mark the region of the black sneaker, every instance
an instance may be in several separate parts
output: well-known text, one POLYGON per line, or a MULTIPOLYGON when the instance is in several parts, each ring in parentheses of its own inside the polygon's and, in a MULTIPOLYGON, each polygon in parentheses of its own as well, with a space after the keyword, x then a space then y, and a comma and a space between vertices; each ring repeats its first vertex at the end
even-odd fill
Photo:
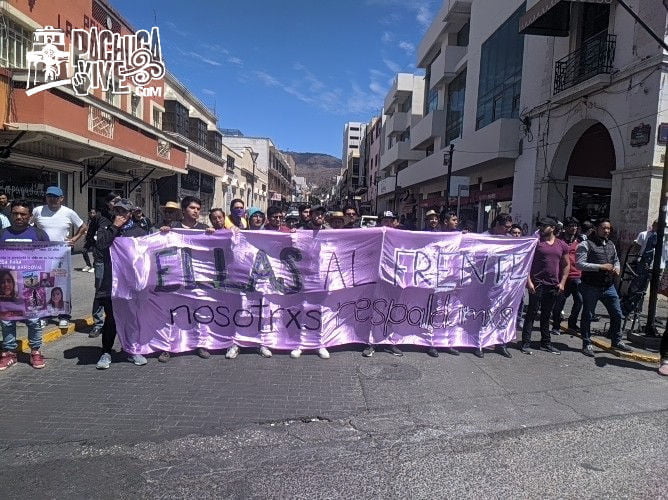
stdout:
POLYGON ((102 331, 103 330, 99 327, 94 327, 88 335, 89 338, 96 338, 101 335, 102 331))
POLYGON ((375 351, 374 347, 370 345, 368 345, 362 352, 362 356, 365 357, 372 357, 375 351))
POLYGON ((390 353, 395 356, 401 357, 402 355, 403 357, 403 353, 396 345, 392 345, 386 350, 390 353))
POLYGON ((568 329, 576 332, 579 332, 580 330, 579 326, 576 324, 569 324, 568 327, 568 329))
POLYGON ((624 343, 622 342, 617 343, 619 344, 613 345, 611 347, 616 350, 629 353, 634 352, 634 351, 631 347, 624 343))
POLYGON ((167 363, 169 361, 170 357, 170 353, 165 351, 162 351, 158 357, 158 361, 163 363, 167 363))
POLYGON ((426 352, 429 356, 434 357, 434 358, 439 357, 439 352, 433 347, 429 347, 426 352))
POLYGON ((595 357, 595 356, 592 345, 588 344, 583 347, 582 352, 585 356, 590 357, 595 357))
POLYGON ((456 349, 451 347, 445 347, 443 348, 442 348, 445 353, 456 356, 459 356, 460 352, 456 349))
POLYGON ((518 343, 518 349, 523 353, 528 355, 532 355, 533 353, 530 348, 530 344, 528 343, 518 343))
POLYGON ((539 346, 539 350, 545 351, 556 355, 560 355, 562 353, 561 352, 550 344, 542 344, 539 346))
POLYGON ((209 359, 211 356, 210 352, 207 349, 199 347, 195 351, 197 355, 198 356, 203 359, 209 359))
POLYGON ((499 354, 507 358, 512 358, 512 355, 508 350, 505 344, 500 344, 495 347, 495 351, 499 354))
POLYGON ((484 352, 481 347, 476 349, 474 349, 473 353, 476 357, 480 358, 484 358, 484 352))

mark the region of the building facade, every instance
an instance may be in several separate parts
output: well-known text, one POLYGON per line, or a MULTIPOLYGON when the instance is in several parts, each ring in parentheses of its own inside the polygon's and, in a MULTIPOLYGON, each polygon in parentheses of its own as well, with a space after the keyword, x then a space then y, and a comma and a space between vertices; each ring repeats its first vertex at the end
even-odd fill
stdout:
POLYGON ((380 159, 377 204, 378 211, 392 210, 407 219, 415 219, 417 203, 412 181, 405 178, 404 171, 411 171, 413 165, 425 157, 425 152, 411 148, 411 139, 414 126, 420 121, 423 114, 425 78, 421 76, 403 73, 399 73, 395 78, 393 84, 384 101, 384 111, 385 121, 382 127, 382 147, 380 159))
POLYGON ((37 203, 43 202, 45 188, 50 185, 59 185, 66 194, 66 204, 83 216, 89 208, 102 207, 105 195, 113 191, 130 198, 155 220, 160 201, 154 194, 158 180, 166 176, 187 174, 188 149, 162 131, 164 85, 162 81, 151 82, 158 91, 152 96, 141 96, 134 94, 118 95, 109 90, 95 90, 88 95, 79 96, 69 87, 50 88, 29 96, 26 91, 29 75, 44 81, 44 67, 28 61, 27 54, 32 49, 34 31, 49 26, 64 29, 65 37, 56 32, 53 39, 63 52, 68 51, 70 40, 68 34, 72 28, 104 27, 123 35, 131 35, 133 30, 123 17, 106 3, 92 0, 75 2, 0 2, 0 112, 2 119, 0 134, 0 189, 6 190, 12 198, 27 198, 37 203))
MULTIPOLYGON (((400 171, 396 182, 400 193, 407 187, 417 194, 420 209, 455 207, 471 229, 485 230, 496 213, 508 212, 529 231, 539 217, 549 215, 562 219, 572 215, 586 221, 609 216, 613 220, 620 243, 627 245, 658 213, 664 146, 657 144, 657 126, 666 120, 663 51, 645 30, 615 1, 497 0, 445 0, 417 50, 417 66, 425 70, 423 117, 411 128, 410 149, 424 153, 423 159, 400 171), (453 148, 451 190, 445 193, 450 144, 453 148)), ((626 2, 661 37, 666 28, 666 9, 660 0, 626 2)), ((388 176, 378 184, 380 196, 394 191, 388 176)))

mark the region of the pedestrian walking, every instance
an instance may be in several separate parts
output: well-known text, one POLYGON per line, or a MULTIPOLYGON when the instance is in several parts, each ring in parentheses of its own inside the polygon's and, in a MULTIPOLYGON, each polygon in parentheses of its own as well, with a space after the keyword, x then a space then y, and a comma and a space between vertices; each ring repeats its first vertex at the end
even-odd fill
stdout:
MULTIPOLYGON (((56 186, 49 186, 46 191, 46 205, 42 205, 35 208, 32 215, 33 222, 36 227, 43 230, 49 235, 50 241, 59 242, 65 242, 72 246, 81 238, 86 234, 87 226, 81 219, 76 212, 63 204, 64 198, 64 194, 61 188, 56 186)), ((71 316, 63 314, 58 316, 59 322, 58 324, 59 328, 68 328, 71 316)))
POLYGON ((590 326, 597 302, 601 301, 608 312, 610 319, 609 335, 611 339, 612 348, 625 352, 634 352, 631 348, 622 341, 622 333, 621 329, 622 313, 619 296, 615 287, 615 280, 620 274, 620 263, 615 245, 609 240, 611 225, 609 219, 600 219, 596 224, 594 233, 578 245, 576 252, 576 263, 581 272, 581 291, 583 303, 583 311, 581 319, 581 333, 583 341, 583 354, 590 357, 594 356, 591 340, 590 326))
POLYGON ((98 228, 101 216, 96 209, 90 209, 88 213, 87 227, 82 255, 86 266, 82 268, 82 272, 94 273, 94 267, 90 259, 89 252, 93 253, 95 245, 95 235, 98 228))
POLYGON ((579 244, 584 241, 579 232, 579 221, 574 217, 567 217, 564 222, 564 228, 560 237, 568 246, 569 252, 569 272, 563 294, 558 294, 553 311, 553 322, 552 335, 561 335, 561 325, 562 313, 567 297, 573 297, 573 304, 568 319, 568 328, 574 331, 578 331, 579 327, 577 323, 578 318, 582 309, 582 298, 580 290, 581 280, 581 272, 576 265, 576 251, 579 244))
POLYGON ((540 307, 540 349, 553 354, 562 354, 551 344, 550 329, 550 321, 557 295, 564 292, 570 266, 568 255, 569 250, 567 244, 555 236, 554 231, 557 224, 555 220, 550 218, 540 219, 539 240, 535 252, 527 283, 527 287, 529 291, 529 302, 522 331, 522 336, 519 346, 520 351, 526 354, 532 354, 530 348, 531 336, 534 320, 540 307))
MULTIPOLYGON (((0 243, 16 241, 49 241, 49 237, 46 232, 39 228, 30 225, 31 209, 30 203, 24 200, 16 200, 11 203, 10 210, 11 225, 7 228, 0 229, 0 243)), ((6 370, 17 362, 17 352, 18 344, 16 336, 16 320, 2 320, 0 324, 2 335, 2 352, 0 356, 0 371, 6 370)), ((45 360, 41 353, 43 327, 40 318, 24 320, 28 330, 28 340, 30 348, 30 363, 33 368, 40 369, 45 367, 45 360)), ((15 299, 16 283, 12 273, 8 270, 0 270, 0 295, 4 301, 15 299)))
MULTIPOLYGON (((104 265, 104 275, 97 285, 96 296, 104 309, 105 317, 102 334, 102 354, 96 366, 99 369, 108 369, 112 361, 111 355, 116 336, 116 325, 111 298, 112 280, 112 265, 110 249, 115 239, 119 237, 140 237, 149 233, 132 220, 132 213, 135 207, 128 199, 120 199, 114 203, 112 210, 113 219, 111 223, 97 230, 96 247, 102 253, 104 265)), ((139 353, 128 357, 131 362, 139 366, 147 364, 146 358, 139 353)))

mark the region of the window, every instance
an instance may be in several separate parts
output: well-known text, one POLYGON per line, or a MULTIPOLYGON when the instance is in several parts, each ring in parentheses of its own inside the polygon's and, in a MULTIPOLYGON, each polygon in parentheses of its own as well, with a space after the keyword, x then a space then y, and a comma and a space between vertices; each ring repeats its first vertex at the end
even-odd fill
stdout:
POLYGON ((350 136, 350 140, 359 140, 359 136, 350 136))
POLYGON ((399 111, 405 113, 409 112, 411 111, 412 103, 412 99, 413 98, 409 97, 407 99, 400 104, 399 111))
POLYGON ((359 131, 359 127, 350 127, 350 131, 359 131))
POLYGON ((446 132, 445 139, 445 143, 448 144, 453 140, 461 136, 463 122, 465 98, 466 74, 466 69, 454 78, 448 87, 447 100, 446 132))
POLYGON ((174 132, 183 136, 188 136, 189 119, 188 118, 188 109, 177 101, 173 100, 165 100, 164 129, 165 131, 174 132))
POLYGON ((438 109, 438 90, 439 89, 435 88, 430 90, 428 95, 427 110, 427 114, 438 109))
POLYGON ((432 155, 434 152, 434 143, 432 142, 433 143, 429 144, 425 150, 425 155, 428 156, 432 155))
POLYGON ((201 146, 206 147, 207 143, 207 126, 205 122, 197 118, 189 118, 188 138, 194 142, 201 146))
POLYGON ((152 115, 152 123, 155 128, 162 129, 162 111, 159 109, 154 107, 153 110, 152 115))
POLYGON ((519 100, 521 84, 524 43, 524 36, 518 33, 519 29, 519 20, 525 11, 523 5, 493 34, 482 44, 476 124, 476 130, 481 128, 500 118, 516 118, 519 113, 519 100))
POLYGON ((350 146, 349 144, 349 148, 352 149, 358 149, 358 145, 351 144, 350 146))
POLYGON ((131 94, 131 114, 136 117, 141 119, 142 118, 142 114, 141 97, 135 94, 131 94))
POLYGON ((470 23, 468 22, 458 31, 456 39, 457 46, 465 47, 469 45, 469 41, 470 23))
POLYGON ((119 107, 120 96, 112 92, 112 89, 110 89, 105 92, 105 101, 111 105, 117 107, 119 107))
POLYGON ((27 68, 26 57, 26 52, 32 48, 32 31, 24 28, 4 15, 2 21, 4 25, 1 31, 0 42, 0 66, 14 68, 27 68))
POLYGON ((399 137, 399 141, 401 142, 405 142, 410 141, 410 128, 407 128, 399 137))

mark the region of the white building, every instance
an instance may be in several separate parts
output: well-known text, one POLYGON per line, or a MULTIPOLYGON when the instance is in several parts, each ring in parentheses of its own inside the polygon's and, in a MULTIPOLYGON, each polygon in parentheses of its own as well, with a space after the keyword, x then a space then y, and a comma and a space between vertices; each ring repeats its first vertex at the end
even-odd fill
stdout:
MULTIPOLYGON (((622 245, 626 246, 657 217, 658 212, 665 147, 657 145, 657 125, 668 121, 665 54, 656 41, 616 2, 556 2, 530 0, 526 6, 530 9, 520 20, 520 28, 525 34, 524 70, 521 105, 523 122, 520 133, 525 148, 517 160, 514 183, 513 213, 515 217, 528 222, 543 214, 562 216, 574 215, 580 219, 591 219, 609 215, 622 245)), ((663 40, 666 29, 666 9, 661 0, 627 0, 627 4, 663 40)))
MULTIPOLYGON (((423 158, 399 169, 397 180, 399 198, 415 204, 419 217, 431 206, 454 208, 456 187, 445 198, 446 166, 450 144, 454 145, 452 174, 459 184, 468 180, 470 194, 460 197, 460 215, 473 229, 484 230, 497 213, 509 212, 529 230, 538 216, 576 216, 582 220, 610 216, 623 244, 628 242, 657 215, 664 148, 656 144, 657 126, 667 119, 662 48, 615 0, 568 1, 564 0, 445 0, 417 50, 417 66, 425 69, 423 117, 410 128, 410 149, 423 158)), ((627 1, 635 12, 662 36, 666 28, 666 10, 661 0, 627 1)), ((378 184, 379 196, 389 198, 395 193, 391 169, 388 176, 378 184)), ((402 128, 390 123, 391 109, 386 126, 386 151, 397 143, 389 143, 390 134, 402 128)), ((380 168, 389 168, 391 161, 383 160, 380 168)))
POLYGON ((359 153, 360 144, 364 135, 366 124, 359 122, 349 122, 344 125, 342 148, 342 164, 341 173, 346 169, 348 162, 348 156, 354 152, 359 153))
POLYGON ((377 189, 378 196, 377 207, 378 211, 391 210, 399 212, 406 216, 413 213, 414 205, 412 201, 414 197, 409 187, 413 185, 412 180, 407 178, 403 172, 412 170, 411 166, 425 157, 426 152, 412 149, 411 145, 412 129, 421 119, 423 114, 425 81, 425 77, 403 73, 398 73, 395 78, 392 86, 385 99, 384 106, 385 122, 382 129, 383 138, 381 142, 383 146, 380 157, 379 178, 377 189))

